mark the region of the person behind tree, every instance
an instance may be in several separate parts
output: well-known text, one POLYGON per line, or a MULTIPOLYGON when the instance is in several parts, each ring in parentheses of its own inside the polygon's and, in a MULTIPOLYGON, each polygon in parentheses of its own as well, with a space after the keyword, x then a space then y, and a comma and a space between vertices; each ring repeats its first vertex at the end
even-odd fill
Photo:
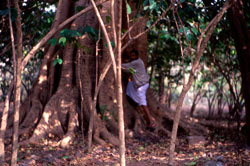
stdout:
POLYGON ((139 54, 137 50, 132 50, 130 53, 130 62, 122 64, 122 69, 126 72, 130 72, 132 75, 132 80, 129 81, 126 88, 126 95, 128 96, 135 102, 139 105, 139 109, 145 112, 146 118, 148 122, 148 127, 153 128, 154 126, 153 118, 152 117, 147 106, 146 96, 146 92, 149 86, 149 76, 146 72, 146 70, 144 64, 144 63, 140 57, 139 59, 139 54))

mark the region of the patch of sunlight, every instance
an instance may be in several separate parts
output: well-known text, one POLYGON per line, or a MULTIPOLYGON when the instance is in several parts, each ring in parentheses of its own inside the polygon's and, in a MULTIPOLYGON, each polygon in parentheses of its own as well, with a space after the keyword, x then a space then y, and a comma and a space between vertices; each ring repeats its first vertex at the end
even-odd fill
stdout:
POLYGON ((113 102, 116 103, 117 103, 117 100, 115 98, 113 102))
POLYGON ((79 38, 84 39, 88 36, 87 35, 83 35, 79 38))
POLYGON ((164 157, 152 156, 152 159, 163 161, 166 161, 167 159, 167 157, 164 157))
POLYGON ((111 116, 110 112, 106 112, 105 115, 110 121, 112 118, 112 114, 111 116))
POLYGON ((66 84, 66 87, 70 87, 70 84, 66 84))
POLYGON ((69 142, 71 140, 70 136, 65 137, 64 140, 63 138, 64 142, 69 142))
POLYGON ((182 155, 184 156, 178 157, 180 156, 176 157, 175 156, 175 160, 179 161, 192 160, 193 158, 193 156, 189 155, 191 156, 182 155))
MULTIPOLYGON (((37 135, 41 134, 42 132, 40 127, 39 130, 35 130, 34 134, 37 135)), ((47 125, 43 125, 42 128, 46 130, 48 129, 48 126, 47 125)))
POLYGON ((38 84, 43 84, 41 83, 47 80, 47 77, 45 76, 41 76, 40 78, 39 76, 39 80, 38 84))
POLYGON ((44 119, 46 123, 49 123, 49 119, 51 115, 51 113, 45 112, 44 115, 44 119))
POLYGON ((114 90, 114 86, 113 84, 110 88, 114 90))
MULTIPOLYGON (((61 106, 63 108, 69 107, 72 103, 68 103, 64 101, 66 100, 62 100, 61 103, 60 107, 61 106)), ((68 86, 68 85, 69 84, 65 85, 68 86)))
POLYGON ((66 74, 67 79, 69 76, 70 78, 70 74, 66 74))
POLYGON ((42 70, 47 70, 47 65, 44 65, 42 68, 42 70))
POLYGON ((61 124, 59 120, 55 120, 55 122, 54 120, 55 126, 61 126, 61 124))

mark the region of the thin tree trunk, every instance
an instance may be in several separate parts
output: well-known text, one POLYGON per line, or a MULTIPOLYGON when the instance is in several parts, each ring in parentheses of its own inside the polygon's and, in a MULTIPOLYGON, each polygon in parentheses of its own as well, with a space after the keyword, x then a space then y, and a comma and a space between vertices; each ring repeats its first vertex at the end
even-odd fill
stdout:
POLYGON ((194 94, 194 97, 192 105, 190 111, 190 115, 192 118, 195 111, 197 104, 199 101, 201 97, 200 98, 201 90, 200 88, 198 92, 199 93, 194 94))
POLYGON ((159 100, 160 104, 165 104, 166 103, 166 99, 165 84, 165 76, 163 71, 160 72, 159 85, 159 100))
MULTIPOLYGON (((5 133, 7 125, 7 121, 9 110, 9 103, 11 94, 13 89, 13 85, 12 84, 9 86, 8 93, 6 96, 4 108, 2 115, 1 127, 0 134, 0 165, 4 165, 5 157, 5 144, 4 146, 5 133)), ((13 60, 13 64, 16 63, 15 54, 15 49, 14 38, 12 22, 11 17, 11 12, 10 8, 11 8, 10 0, 8 0, 9 16, 9 24, 11 39, 12 50, 13 60)))
POLYGON ((171 99, 172 87, 172 83, 168 82, 168 84, 166 94, 166 102, 167 108, 169 108, 170 110, 171 106, 171 101, 172 97, 171 99))
MULTIPOLYGON (((117 89, 116 87, 117 93, 118 109, 118 113, 119 131, 120 149, 120 164, 121 166, 125 166, 126 165, 125 160, 125 141, 124 122, 124 117, 123 106, 123 102, 122 98, 123 96, 122 87, 121 68, 121 52, 122 54, 121 48, 122 46, 121 39, 122 13, 122 0, 117 0, 118 11, 117 26, 117 67, 117 79, 116 83, 117 89)), ((115 21, 114 19, 113 21, 115 21)))
POLYGON ((5 146, 4 144, 5 134, 7 126, 7 120, 9 112, 9 110, 10 98, 14 87, 13 85, 9 85, 11 86, 9 87, 8 92, 5 99, 4 109, 3 109, 1 125, 0 134, 0 165, 4 165, 5 157, 5 146))
MULTIPOLYGON (((17 30, 17 55, 16 62, 14 62, 14 71, 16 71, 14 76, 15 82, 15 89, 14 114, 14 120, 13 133, 12 154, 11 165, 14 166, 17 164, 18 145, 18 139, 19 121, 19 112, 20 106, 21 88, 21 72, 22 54, 22 46, 23 48, 22 41, 23 39, 22 34, 21 15, 21 13, 18 2, 20 1, 16 0, 14 1, 14 5, 17 10, 16 26, 17 30)), ((15 56, 14 54, 13 57, 15 56)))
POLYGON ((173 165, 174 163, 174 156, 175 146, 177 134, 178 126, 181 114, 181 108, 183 104, 184 98, 186 94, 190 88, 193 82, 194 78, 195 71, 196 71, 199 65, 200 59, 205 49, 206 45, 210 38, 216 26, 226 11, 230 6, 229 1, 226 1, 222 9, 207 26, 201 34, 201 35, 197 44, 196 57, 191 69, 187 84, 184 84, 176 107, 176 113, 172 130, 171 140, 170 144, 169 161, 169 165, 173 165), (204 39, 203 37, 207 31, 207 34, 204 39))

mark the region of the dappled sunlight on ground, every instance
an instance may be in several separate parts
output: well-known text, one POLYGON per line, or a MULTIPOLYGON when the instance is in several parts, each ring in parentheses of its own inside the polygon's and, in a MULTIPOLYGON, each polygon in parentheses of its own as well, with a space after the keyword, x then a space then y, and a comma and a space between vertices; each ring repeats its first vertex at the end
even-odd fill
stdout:
MULTIPOLYGON (((57 146, 60 139, 50 134, 50 139, 42 139, 40 145, 27 145, 19 147, 19 166, 29 165, 29 163, 34 163, 38 166, 49 165, 72 165, 87 166, 91 165, 102 166, 119 166, 119 148, 109 145, 103 146, 97 145, 93 145, 93 149, 90 154, 87 151, 87 146, 86 142, 82 140, 81 136, 78 137, 68 149, 63 149, 57 146)), ((235 132, 231 132, 231 135, 227 135, 228 133, 218 131, 218 136, 212 138, 206 137, 207 141, 206 144, 189 145, 185 136, 179 137, 179 145, 176 146, 175 158, 176 164, 181 166, 194 165, 203 166, 209 162, 215 162, 218 160, 222 160, 225 165, 233 165, 237 166, 241 163, 245 164, 250 164, 250 152, 239 145, 240 144, 230 139, 234 137, 235 132)), ((169 143, 170 141, 168 137, 163 136, 157 139, 146 135, 146 132, 145 135, 138 135, 133 139, 126 139, 126 161, 128 166, 166 166, 168 161, 169 143)), ((7 160, 10 160, 11 145, 7 145, 7 160)))

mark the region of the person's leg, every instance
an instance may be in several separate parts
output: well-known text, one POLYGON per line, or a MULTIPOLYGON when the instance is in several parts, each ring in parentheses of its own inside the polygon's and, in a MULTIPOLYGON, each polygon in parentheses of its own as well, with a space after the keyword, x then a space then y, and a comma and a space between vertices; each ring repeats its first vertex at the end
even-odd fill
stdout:
POLYGON ((147 106, 142 105, 141 107, 143 110, 145 112, 148 123, 149 128, 150 127, 153 127, 154 123, 153 122, 153 117, 151 115, 147 106))

